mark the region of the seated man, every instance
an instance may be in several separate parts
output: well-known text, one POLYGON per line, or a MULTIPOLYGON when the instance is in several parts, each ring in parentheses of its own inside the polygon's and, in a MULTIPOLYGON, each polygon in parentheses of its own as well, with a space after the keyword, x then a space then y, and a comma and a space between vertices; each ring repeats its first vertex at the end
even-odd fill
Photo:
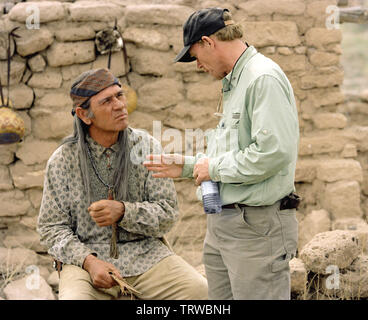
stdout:
POLYGON ((41 237, 41 243, 47 247, 49 253, 54 259, 63 263, 62 270, 60 274, 59 299, 107 299, 118 298, 121 293, 120 288, 111 275, 119 278, 123 277, 129 285, 139 292, 138 299, 207 299, 207 280, 180 257, 174 254, 162 238, 172 227, 178 217, 176 193, 173 181, 169 178, 160 180, 154 179, 151 173, 141 164, 146 154, 161 146, 147 133, 128 127, 126 98, 119 82, 106 68, 83 72, 72 85, 70 94, 73 101, 74 134, 66 139, 50 158, 47 165, 43 194, 38 223, 38 231, 41 237))

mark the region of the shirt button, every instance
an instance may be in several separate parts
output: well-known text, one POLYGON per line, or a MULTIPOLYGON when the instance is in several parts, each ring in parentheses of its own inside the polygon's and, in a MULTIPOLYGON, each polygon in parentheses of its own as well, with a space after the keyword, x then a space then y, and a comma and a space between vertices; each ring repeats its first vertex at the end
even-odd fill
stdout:
POLYGON ((263 132, 263 134, 266 134, 264 135, 268 134, 268 130, 264 129, 263 132))

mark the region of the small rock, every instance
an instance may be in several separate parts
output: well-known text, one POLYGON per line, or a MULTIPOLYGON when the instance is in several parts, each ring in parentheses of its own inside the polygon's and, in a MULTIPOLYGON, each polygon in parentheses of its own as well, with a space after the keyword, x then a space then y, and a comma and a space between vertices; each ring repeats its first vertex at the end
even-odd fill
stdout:
POLYGON ((289 263, 290 268, 291 286, 291 292, 302 293, 306 290, 307 282, 307 273, 306 269, 302 260, 298 258, 293 258, 289 263))
POLYGON ((9 190, 13 189, 13 186, 9 171, 9 169, 5 166, 1 166, 0 164, 0 190, 9 190))
POLYGON ((41 51, 45 49, 54 41, 54 37, 52 33, 48 30, 44 28, 34 30, 29 30, 27 29, 19 31, 20 38, 17 38, 16 42, 17 46, 17 52, 22 56, 27 56, 41 51))
POLYGON ((28 83, 28 86, 35 88, 51 89, 60 88, 62 84, 62 76, 59 69, 53 68, 46 68, 44 72, 36 73, 33 74, 28 83))
POLYGON ((48 279, 51 273, 47 267, 46 266, 38 265, 36 266, 39 268, 39 272, 40 276, 44 278, 44 279, 48 279))
POLYGON ((320 233, 314 236, 312 240, 306 245, 304 247, 300 254, 300 257, 303 261, 306 267, 306 269, 320 274, 327 274, 326 268, 332 265, 336 265, 340 270, 349 266, 359 255, 361 250, 358 241, 358 237, 353 233, 349 231, 337 230, 320 233))
POLYGON ((47 279, 47 283, 51 286, 53 287, 57 287, 59 284, 59 276, 57 271, 55 271, 51 273, 47 279))
POLYGON ((34 251, 28 249, 22 248, 15 248, 11 249, 5 248, 0 248, 0 274, 8 274, 14 271, 24 271, 26 265, 33 265, 37 264, 38 260, 37 255, 34 251))
POLYGON ((9 14, 10 19, 14 21, 23 22, 27 22, 32 14, 34 18, 38 8, 38 12, 39 18, 41 23, 59 20, 63 19, 65 16, 65 10, 60 2, 50 1, 42 1, 40 2, 17 3, 10 11, 9 14))
MULTIPOLYGON (((16 60, 12 59, 11 67, 10 80, 10 85, 17 85, 21 80, 23 76, 24 71, 26 67, 26 66, 24 62, 20 60, 16 60)), ((3 86, 6 86, 8 82, 7 79, 7 62, 5 61, 0 61, 0 79, 3 86)))
POLYGON ((31 207, 31 203, 28 200, 20 190, 11 190, 0 193, 0 201, 1 205, 0 210, 0 217, 15 217, 25 215, 31 207))
POLYGON ((368 89, 364 90, 363 92, 361 92, 360 96, 362 101, 368 102, 368 89))
POLYGON ((55 300, 55 296, 53 294, 52 289, 47 283, 43 277, 31 274, 18 280, 12 282, 5 287, 4 291, 5 295, 8 300, 55 300))
MULTIPOLYGON (((18 109, 27 109, 31 107, 33 103, 34 98, 34 94, 32 89, 26 85, 22 83, 20 83, 15 86, 11 86, 9 89, 9 96, 10 100, 12 103, 13 108, 18 109)), ((7 94, 7 88, 4 93, 7 94)))
POLYGON ((28 64, 30 68, 33 72, 41 72, 45 69, 46 63, 42 55, 39 54, 33 57, 28 60, 28 64))
POLYGON ((338 219, 333 223, 332 230, 348 230, 350 231, 357 236, 359 240, 359 244, 362 252, 367 253, 368 253, 368 225, 363 219, 359 218, 345 218, 343 219, 338 219))
POLYGON ((332 295, 338 297, 342 299, 357 299, 357 300, 368 297, 368 256, 364 255, 360 255, 347 269, 342 272, 337 271, 335 275, 331 275, 323 279, 323 290, 325 294, 332 295), (329 277, 335 277, 334 282, 329 281, 329 277))
POLYGON ((95 60, 95 45, 93 41, 78 41, 74 42, 66 42, 62 43, 54 42, 52 46, 47 50, 47 56, 48 64, 53 67, 63 66, 90 62, 95 60))

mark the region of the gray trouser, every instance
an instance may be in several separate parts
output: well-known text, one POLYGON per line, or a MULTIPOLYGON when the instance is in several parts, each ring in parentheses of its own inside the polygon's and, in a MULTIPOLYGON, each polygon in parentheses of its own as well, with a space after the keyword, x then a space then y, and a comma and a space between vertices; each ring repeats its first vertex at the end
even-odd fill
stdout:
POLYGON ((233 209, 224 209, 220 214, 208 214, 207 221, 207 231, 204 246, 203 257, 208 283, 209 299, 216 300, 234 299, 239 300, 258 299, 262 300, 269 299, 275 300, 280 299, 290 299, 290 276, 289 261, 296 253, 298 233, 298 226, 295 209, 279 210, 280 201, 271 206, 255 207, 248 207, 233 209))

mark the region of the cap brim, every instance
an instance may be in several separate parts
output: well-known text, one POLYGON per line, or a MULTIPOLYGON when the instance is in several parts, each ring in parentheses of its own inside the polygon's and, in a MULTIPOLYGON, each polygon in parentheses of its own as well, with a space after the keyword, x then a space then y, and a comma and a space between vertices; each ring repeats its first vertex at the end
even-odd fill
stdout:
POLYGON ((195 60, 196 60, 196 58, 191 56, 190 57, 189 50, 191 46, 192 45, 187 45, 189 46, 185 46, 176 57, 174 60, 174 62, 191 62, 195 60))

